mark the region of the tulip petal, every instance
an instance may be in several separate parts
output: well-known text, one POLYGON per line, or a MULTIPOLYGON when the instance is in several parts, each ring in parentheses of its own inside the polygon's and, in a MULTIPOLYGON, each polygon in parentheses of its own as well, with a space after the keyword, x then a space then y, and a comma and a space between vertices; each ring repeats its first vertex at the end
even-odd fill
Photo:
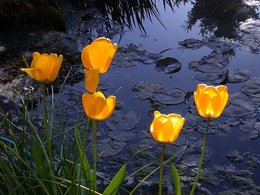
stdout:
POLYGON ((228 101, 228 90, 226 86, 222 85, 221 85, 217 87, 218 90, 222 100, 221 102, 222 102, 219 112, 222 113, 228 101))
POLYGON ((41 82, 45 81, 45 79, 44 75, 41 71, 40 69, 30 68, 21 68, 21 70, 25 72, 31 77, 36 80, 41 82))
POLYGON ((91 93, 95 92, 97 89, 99 82, 99 74, 97 69, 93 69, 89 70, 85 70, 85 78, 86 76, 85 83, 85 88, 91 93))
POLYGON ((85 112, 88 117, 92 119, 97 119, 97 118, 100 114, 105 106, 106 106, 106 102, 105 101, 102 97, 96 97, 92 94, 83 94, 82 97, 82 101, 84 109, 85 112))
POLYGON ((82 102, 84 110, 86 114, 90 119, 99 120, 104 120, 111 116, 114 110, 116 101, 116 97, 115 96, 111 96, 106 99, 102 92, 96 92, 92 94, 83 94, 82 97, 82 102))
POLYGON ((112 114, 115 108, 116 102, 116 96, 109 96, 107 99, 107 104, 104 110, 103 109, 103 114, 101 120, 104 120, 110 117, 112 114))
POLYGON ((171 122, 173 125, 174 132, 172 134, 171 139, 170 137, 171 142, 177 141, 175 140, 177 139, 182 128, 185 122, 185 119, 179 115, 177 114, 169 114, 169 119, 170 117, 171 122))
POLYGON ((81 59, 83 64, 86 70, 87 69, 92 69, 92 68, 89 57, 89 51, 91 46, 89 45, 87 46, 82 50, 81 55, 81 59))
POLYGON ((55 80, 57 76, 59 70, 61 66, 62 60, 63 58, 61 54, 58 59, 57 54, 49 54, 51 55, 45 54, 41 54, 37 52, 34 52, 33 55, 33 59, 31 63, 30 68, 23 68, 20 70, 27 72, 27 74, 33 78, 34 79, 41 82, 50 82, 55 80))
POLYGON ((217 118, 220 116, 224 109, 228 100, 228 96, 227 87, 222 85, 216 87, 212 86, 208 86, 204 84, 199 84, 196 91, 194 93, 194 100, 197 107, 197 109, 200 115, 207 118, 217 118))
POLYGON ((111 40, 104 37, 100 37, 91 43, 91 44, 84 48, 81 54, 82 63, 83 63, 86 69, 97 69, 101 75, 102 74, 105 73, 109 69, 110 65, 118 47, 118 45, 116 44, 112 44, 111 40))
POLYGON ((49 80, 49 82, 51 82, 55 80, 57 76, 63 60, 63 56, 61 55, 60 54, 58 58, 56 54, 55 53, 56 57, 55 55, 55 61, 54 66, 53 64, 51 68, 50 66, 51 73, 50 71, 49 80))

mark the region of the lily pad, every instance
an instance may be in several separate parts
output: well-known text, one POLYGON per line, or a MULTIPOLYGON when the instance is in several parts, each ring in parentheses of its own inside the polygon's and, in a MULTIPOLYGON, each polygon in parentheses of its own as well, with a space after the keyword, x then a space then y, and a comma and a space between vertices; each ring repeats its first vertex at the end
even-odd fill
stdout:
POLYGON ((126 144, 127 143, 123 142, 114 141, 110 139, 104 139, 102 140, 98 140, 97 143, 97 148, 99 153, 101 157, 107 157, 114 156, 120 152, 122 151, 126 144))
POLYGON ((256 78, 252 78, 245 83, 244 84, 241 88, 241 91, 247 95, 258 98, 260 98, 260 77, 254 77, 256 78))
POLYGON ((178 72, 181 68, 181 63, 176 59, 171 57, 167 57, 165 58, 159 59, 156 64, 156 67, 155 68, 160 71, 162 71, 166 74, 170 74, 178 72))
POLYGON ((109 131, 108 134, 109 137, 114 140, 118 141, 122 141, 124 142, 132 140, 136 138, 137 133, 135 132, 131 132, 115 131, 109 131))
POLYGON ((136 94, 135 98, 144 99, 149 99, 153 97, 155 93, 161 91, 159 90, 163 90, 163 85, 160 83, 152 81, 141 81, 137 83, 132 87, 132 91, 137 92, 137 96, 136 94))
POLYGON ((207 73, 203 73, 195 74, 195 78, 200 81, 205 82, 210 82, 214 84, 223 84, 227 82, 228 74, 228 72, 224 70, 221 72, 217 72, 213 73, 211 72, 207 73))
POLYGON ((198 49, 202 47, 205 43, 202 41, 197 39, 191 38, 187 39, 186 39, 182 41, 177 42, 182 46, 182 47, 194 49, 198 49))
POLYGON ((251 139, 255 139, 259 137, 259 131, 257 130, 252 130, 249 135, 250 140, 251 139))
POLYGON ((241 156, 237 150, 233 150, 235 151, 231 151, 226 154, 226 157, 230 160, 228 161, 235 162, 241 162, 243 160, 243 156, 241 156))
POLYGON ((256 112, 257 107, 253 101, 249 96, 247 96, 237 93, 233 94, 230 94, 229 97, 229 104, 225 109, 223 114, 234 118, 246 116, 249 116, 256 112))
POLYGON ((239 45, 234 42, 236 41, 229 40, 229 39, 213 37, 211 37, 204 40, 204 41, 209 48, 215 51, 220 52, 227 52, 234 49, 239 45))
POLYGON ((219 64, 225 66, 229 63, 228 58, 224 57, 220 52, 215 52, 215 51, 211 53, 207 56, 204 56, 201 60, 202 63, 205 64, 219 64))
POLYGON ((139 122, 141 118, 141 115, 138 113, 134 111, 129 111, 125 114, 120 111, 115 111, 111 117, 107 120, 106 120, 105 124, 111 129, 109 130, 116 131, 128 131, 136 127, 139 122))
POLYGON ((239 69, 234 72, 229 72, 228 79, 229 82, 231 83, 235 83, 247 81, 250 77, 250 72, 247 70, 243 69, 239 69))
POLYGON ((185 100, 186 92, 181 89, 177 88, 172 88, 160 92, 160 93, 155 94, 155 98, 159 103, 167 105, 173 105, 183 103, 185 100))

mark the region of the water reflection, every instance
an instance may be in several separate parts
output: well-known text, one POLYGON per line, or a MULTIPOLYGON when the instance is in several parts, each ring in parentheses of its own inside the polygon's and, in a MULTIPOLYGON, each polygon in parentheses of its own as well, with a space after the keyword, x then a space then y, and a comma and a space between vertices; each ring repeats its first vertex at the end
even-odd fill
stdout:
POLYGON ((238 37, 238 31, 237 29, 240 23, 245 21, 246 19, 253 18, 257 18, 257 14, 255 10, 251 7, 245 4, 243 0, 228 0, 230 1, 222 0, 198 0, 193 3, 193 7, 188 14, 188 19, 186 23, 186 27, 189 31, 198 21, 199 23, 200 31, 203 35, 213 33, 217 37, 223 37, 230 38, 234 39, 238 37))
MULTIPOLYGON (((135 0, 130 0, 132 1, 124 0, 96 0, 97 5, 104 15, 105 15, 107 24, 109 28, 112 26, 113 22, 115 22, 120 25, 125 25, 130 29, 137 26, 143 31, 145 32, 145 28, 143 25, 143 21, 147 18, 152 21, 152 17, 153 17, 157 18, 160 23, 160 15, 156 5, 156 1, 152 0, 141 0, 143 1, 135 0)), ((171 2, 171 0, 164 0, 165 6, 167 2, 171 2)), ((171 9, 173 9, 172 3, 171 5, 170 3, 171 9)))
MULTIPOLYGON (((257 11, 252 7, 244 3, 244 0, 198 0, 194 1, 190 0, 164 0, 162 1, 165 11, 168 7, 173 12, 175 7, 178 8, 180 4, 191 3, 192 5, 192 9, 188 14, 188 18, 185 26, 187 31, 191 30, 199 21, 199 26, 201 34, 204 35, 213 34, 218 37, 234 38, 238 38, 238 30, 237 30, 239 23, 244 21, 249 18, 257 18, 257 11)), ((121 25, 126 25, 131 30, 132 28, 137 26, 141 31, 146 32, 144 24, 145 19, 149 19, 152 23, 152 18, 155 18, 165 27, 160 18, 160 14, 157 7, 158 0, 130 0, 132 1, 124 0, 96 0, 96 4, 105 16, 107 28, 112 28, 114 23, 121 25)))

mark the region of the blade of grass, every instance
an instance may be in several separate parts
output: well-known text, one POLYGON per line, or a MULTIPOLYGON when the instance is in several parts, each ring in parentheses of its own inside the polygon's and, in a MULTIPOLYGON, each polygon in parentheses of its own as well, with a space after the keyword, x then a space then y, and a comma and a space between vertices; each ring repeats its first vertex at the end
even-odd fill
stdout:
POLYGON ((175 191, 175 195, 181 195, 181 186, 179 174, 174 164, 172 162, 172 166, 171 168, 174 181, 175 191))
POLYGON ((127 164, 126 164, 121 167, 121 168, 113 178, 109 185, 108 185, 103 193, 103 195, 116 195, 119 188, 123 181, 125 176, 125 172, 127 167, 127 164))

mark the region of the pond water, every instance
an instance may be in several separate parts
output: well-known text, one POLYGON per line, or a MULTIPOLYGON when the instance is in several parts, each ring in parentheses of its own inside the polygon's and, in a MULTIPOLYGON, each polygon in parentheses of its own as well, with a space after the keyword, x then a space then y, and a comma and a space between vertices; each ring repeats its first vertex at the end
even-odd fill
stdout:
MULTIPOLYGON (((75 84, 66 85, 62 93, 57 95, 56 100, 58 109, 57 115, 63 119, 56 122, 68 125, 85 117, 81 105, 81 94, 86 92, 84 88, 84 79, 82 66, 76 59, 83 47, 99 36, 104 36, 119 44, 119 48, 109 71, 101 77, 101 88, 108 94, 116 94, 119 107, 108 121, 99 123, 99 150, 102 154, 99 160, 99 170, 108 174, 115 171, 125 162, 129 163, 129 174, 146 163, 159 159, 160 146, 153 141, 149 132, 149 126, 153 118, 153 111, 158 110, 164 113, 174 112, 180 114, 186 118, 186 123, 176 143, 167 145, 166 150, 167 158, 181 151, 175 159, 177 167, 180 169, 182 182, 185 188, 191 184, 193 174, 198 164, 203 134, 205 127, 205 120, 197 115, 192 94, 198 83, 216 84, 224 84, 228 86, 230 97, 229 103, 221 118, 212 120, 208 137, 204 177, 202 181, 202 187, 209 190, 213 194, 260 194, 260 188, 260 143, 259 139, 260 133, 260 79, 259 56, 260 40, 259 1, 226 0, 146 0, 140 1, 108 0, 92 2, 86 1, 60 1, 67 25, 67 32, 76 42, 75 56, 69 63, 78 65, 81 74, 76 80, 83 80, 75 84), (135 158, 130 158, 135 152, 142 149, 147 149, 135 158)), ((146 185, 150 186, 157 185, 157 177, 151 177, 146 185)), ((147 172, 133 178, 132 186, 147 172)), ((169 194, 172 193, 171 185, 167 185, 169 194)), ((34 112, 39 113, 40 108, 36 108, 34 112)))
MULTIPOLYGON (((77 34, 81 43, 80 50, 91 39, 101 36, 106 36, 119 44, 119 48, 109 72, 101 77, 101 82, 107 94, 115 94, 120 104, 120 109, 105 123, 100 124, 101 133, 99 138, 101 143, 100 150, 104 152, 104 160, 100 159, 100 163, 107 162, 107 158, 112 161, 105 170, 114 170, 109 165, 113 167, 129 159, 129 153, 137 147, 142 149, 153 145, 153 150, 147 151, 148 161, 154 159, 159 152, 159 148, 149 136, 149 126, 152 120, 152 111, 159 110, 163 113, 175 112, 183 115, 186 119, 185 127, 176 144, 168 147, 176 152, 188 142, 188 147, 180 161, 180 166, 186 166, 182 171, 183 183, 187 184, 192 171, 196 166, 198 159, 205 121, 194 112, 193 96, 187 95, 195 90, 198 83, 215 84, 227 84, 231 98, 229 105, 223 116, 212 121, 212 132, 208 137, 208 159, 205 166, 208 176, 203 182, 204 186, 213 192, 223 193, 228 189, 236 195, 239 188, 240 192, 251 194, 258 193, 260 182, 258 176, 260 172, 259 163, 259 124, 260 120, 259 107, 259 79, 260 75, 259 60, 259 1, 254 1, 254 6, 250 6, 242 1, 223 1, 219 0, 209 1, 204 0, 192 1, 132 1, 124 4, 124 1, 106 1, 105 5, 99 2, 97 6, 103 13, 101 18, 104 23, 103 30, 91 28, 86 31, 87 20, 75 25, 73 17, 69 18, 68 32, 73 35, 77 34), (156 67, 156 63, 166 57, 176 59, 181 65, 181 69, 167 75, 164 68, 160 72, 156 67), (243 25, 252 20, 256 23, 254 31, 242 31, 243 25), (241 89, 246 89, 249 87, 248 93, 242 93, 241 89), (251 34, 255 33, 253 37, 247 38, 251 34), (164 95, 171 90, 172 94, 164 95), (247 171, 247 175, 242 175, 247 171)), ((141 158, 129 163, 133 170, 142 164, 137 162, 141 158)), ((83 10, 74 13, 85 15, 83 10)), ((169 152, 169 157, 173 152, 169 152)))
MULTIPOLYGON (((68 33, 76 35, 80 41, 80 50, 87 43, 99 36, 106 36, 119 44, 119 48, 109 72, 101 77, 101 82, 107 94, 115 94, 120 104, 120 109, 105 123, 100 124, 101 133, 100 137, 101 141, 100 151, 104 151, 103 155, 113 162, 108 165, 114 166, 119 163, 129 159, 128 153, 137 146, 142 149, 153 145, 153 149, 147 152, 148 159, 155 159, 160 150, 149 136, 149 126, 152 120, 152 111, 159 110, 163 113, 174 112, 183 115, 186 119, 185 127, 176 144, 169 148, 176 152, 188 142, 188 147, 180 161, 180 167, 184 165, 182 176, 183 183, 187 184, 192 172, 198 163, 198 159, 205 121, 194 112, 193 96, 189 95, 195 90, 198 83, 215 84, 226 84, 229 89, 230 97, 229 106, 220 118, 212 121, 212 132, 208 137, 208 159, 206 164, 207 172, 203 184, 214 194, 218 192, 223 194, 228 192, 236 194, 240 193, 255 194, 259 193, 260 156, 259 151, 260 118, 259 107, 260 91, 259 80, 260 76, 259 59, 260 32, 259 17, 259 1, 232 1, 215 0, 179 1, 164 0, 148 1, 105 1, 105 4, 98 1, 97 6, 103 12, 103 16, 94 19, 103 21, 103 30, 90 28, 86 31, 88 20, 79 22, 76 26, 74 17, 81 14, 85 17, 91 15, 83 10, 76 10, 72 17, 68 13, 68 33), (167 57, 176 60, 181 64, 181 68, 172 73, 168 74, 164 68, 160 71, 155 67, 157 63, 167 57), (254 23, 245 29, 246 24, 254 23), (166 94, 169 90, 173 94, 166 94), (106 154, 106 149, 111 151, 106 154)), ((143 163, 135 161, 131 165, 133 170, 143 163)), ((108 161, 101 158, 100 163, 108 161)), ((75 89, 75 86, 67 89, 75 89)), ((114 169, 106 167, 106 170, 114 169)))

